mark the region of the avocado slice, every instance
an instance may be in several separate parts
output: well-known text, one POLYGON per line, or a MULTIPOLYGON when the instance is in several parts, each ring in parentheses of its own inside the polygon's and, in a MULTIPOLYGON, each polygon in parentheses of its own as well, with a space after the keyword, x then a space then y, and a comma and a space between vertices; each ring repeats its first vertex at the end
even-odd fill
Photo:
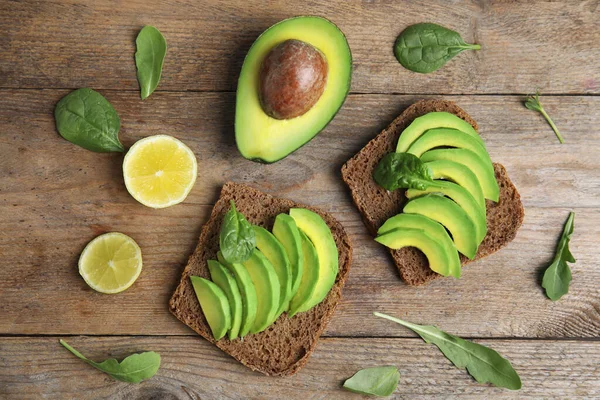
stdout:
POLYGON ((420 229, 402 227, 391 230, 382 235, 375 238, 376 241, 392 249, 397 250, 404 247, 415 247, 424 253, 428 261, 430 269, 445 276, 450 275, 448 254, 445 247, 441 243, 436 240, 424 230, 420 229))
POLYGON ((291 297, 295 296, 301 282, 303 271, 303 266, 302 241, 300 236, 300 232, 296 225, 294 219, 287 214, 282 213, 282 214, 277 215, 273 226, 272 233, 283 246, 290 262, 292 275, 291 290, 291 297))
POLYGON ((460 206, 450 199, 434 194, 430 194, 412 199, 404 206, 403 212, 411 214, 420 214, 432 219, 440 223, 448 229, 459 252, 471 259, 475 257, 478 246, 478 242, 476 234, 475 225, 468 215, 460 206))
POLYGON ((256 246, 261 253, 267 258, 274 268, 279 280, 280 286, 279 305, 275 319, 284 311, 288 308, 289 302, 291 298, 292 284, 292 272, 290 263, 284 248, 272 233, 261 227, 254 225, 253 228, 256 234, 256 246))
POLYGON ((239 337, 244 337, 250 330, 253 325, 257 312, 257 293, 249 273, 243 265, 238 263, 228 263, 223 257, 220 251, 217 254, 218 261, 228 269, 235 278, 237 284, 242 298, 242 319, 239 332, 239 337))
POLYGON ((214 340, 220 340, 231 327, 231 312, 228 300, 226 294, 214 283, 206 279, 196 276, 190 276, 191 282, 205 317, 213 334, 214 340))
POLYGON ((422 230, 438 243, 443 246, 448 260, 448 264, 436 265, 430 266, 431 269, 440 274, 446 276, 451 275, 459 279, 461 272, 461 265, 458 253, 454 243, 445 228, 437 222, 429 218, 419 214, 410 214, 402 213, 390 218, 381 226, 377 232, 378 236, 382 236, 391 231, 400 228, 406 228, 422 230))
POLYGON ((250 331, 253 334, 261 332, 274 322, 279 314, 277 313, 280 306, 280 286, 278 277, 273 266, 265 256, 259 250, 254 249, 249 259, 242 264, 248 272, 256 289, 257 297, 257 312, 256 317, 250 331))
POLYGON ((487 232, 485 208, 481 208, 472 195, 464 188, 452 182, 442 181, 437 180, 424 190, 410 189, 406 191, 406 198, 411 199, 429 193, 440 193, 448 197, 460 206, 474 223, 477 241, 478 245, 484 239, 487 232))
POLYGON ((255 161, 270 163, 280 160, 304 145, 325 128, 341 107, 349 91, 352 72, 352 57, 346 38, 336 25, 324 18, 308 16, 302 16, 284 20, 272 26, 260 35, 249 50, 244 61, 238 81, 235 118, 235 136, 238 149, 245 158, 255 161), (315 104, 304 114, 294 118, 281 120, 275 119, 266 114, 261 105, 259 74, 263 60, 275 46, 289 39, 294 39, 307 43, 317 49, 327 61, 327 81, 323 92, 315 104))
POLYGON ((234 276, 221 264, 215 260, 209 260, 208 265, 211 276, 211 280, 221 288, 227 297, 231 311, 231 326, 229 330, 229 339, 233 340, 238 337, 242 319, 242 297, 234 276))
POLYGON ((494 170, 489 168, 483 160, 475 153, 467 149, 454 148, 450 149, 436 149, 425 152, 421 157, 422 162, 427 162, 439 160, 446 160, 456 162, 464 165, 470 169, 476 176, 482 188, 485 198, 489 199, 495 202, 499 201, 499 188, 495 176, 494 170))
POLYGON ((317 252, 313 244, 307 236, 301 231, 299 233, 301 239, 303 263, 304 267, 301 281, 297 291, 290 301, 288 316, 291 318, 297 313, 303 310, 305 311, 309 309, 306 305, 314 293, 319 279, 319 262, 317 252))
POLYGON ((410 146, 407 152, 415 155, 419 157, 427 151, 439 147, 447 147, 462 148, 470 150, 477 154, 488 166, 493 172, 493 167, 491 159, 486 149, 480 141, 469 135, 459 130, 447 128, 437 128, 427 131, 410 146))
POLYGON ((301 208, 292 208, 289 213, 296 223, 299 229, 304 233, 313 244, 317 252, 319 267, 319 276, 317 285, 311 298, 297 312, 305 311, 320 303, 327 295, 334 284, 338 273, 338 250, 330 229, 323 219, 319 215, 312 211, 301 208))
POLYGON ((413 120, 413 121, 401 134, 397 145, 396 152, 406 152, 413 143, 415 141, 428 130, 436 128, 449 128, 459 130, 473 137, 481 143, 485 149, 485 144, 475 129, 467 122, 453 114, 446 112, 431 112, 413 120))
POLYGON ((439 180, 441 179, 451 181, 465 188, 475 199, 481 208, 485 210, 486 205, 482 188, 476 176, 469 168, 462 164, 447 160, 439 159, 441 160, 427 162, 426 165, 430 168, 434 180, 439 180))

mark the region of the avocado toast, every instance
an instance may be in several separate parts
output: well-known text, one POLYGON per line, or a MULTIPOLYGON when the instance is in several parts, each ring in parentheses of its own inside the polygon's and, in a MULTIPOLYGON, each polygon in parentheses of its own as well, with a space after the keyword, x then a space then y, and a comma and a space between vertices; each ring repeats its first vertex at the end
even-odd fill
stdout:
POLYGON ((341 224, 328 214, 318 209, 297 204, 289 200, 277 198, 242 184, 226 183, 208 221, 203 227, 197 247, 190 257, 182 275, 181 280, 169 303, 170 311, 180 320, 206 339, 251 369, 272 376, 285 376, 294 374, 304 365, 315 348, 318 339, 326 327, 341 296, 341 292, 347 277, 351 263, 352 247, 349 239, 341 224), (219 248, 219 234, 224 216, 230 204, 230 200, 234 200, 239 211, 245 215, 249 222, 270 230, 278 214, 289 212, 291 208, 301 207, 314 212, 323 219, 331 231, 337 248, 339 269, 332 288, 322 302, 305 312, 299 312, 291 318, 284 312, 276 322, 260 333, 247 335, 242 339, 229 340, 227 336, 215 342, 207 321, 196 298, 189 276, 210 277, 208 260, 216 259, 219 248))
MULTIPOLYGON (((387 154, 395 151, 402 132, 417 118, 432 112, 446 112, 454 115, 469 123, 476 132, 477 124, 468 114, 453 102, 441 100, 422 100, 410 106, 385 129, 373 139, 345 164, 342 169, 342 177, 350 189, 353 200, 360 212, 367 228, 374 236, 386 220, 400 213, 407 202, 407 198, 404 190, 388 191, 376 183, 373 177, 373 172, 381 159, 387 154)), ((524 212, 519 193, 510 180, 504 167, 500 164, 494 162, 493 169, 499 190, 498 201, 485 200, 487 231, 472 261, 463 255, 459 256, 462 265, 493 253, 511 241, 514 237, 523 220, 524 212)), ((429 268, 428 260, 423 253, 414 247, 405 247, 398 250, 389 249, 402 278, 408 285, 421 285, 441 276, 429 268)))

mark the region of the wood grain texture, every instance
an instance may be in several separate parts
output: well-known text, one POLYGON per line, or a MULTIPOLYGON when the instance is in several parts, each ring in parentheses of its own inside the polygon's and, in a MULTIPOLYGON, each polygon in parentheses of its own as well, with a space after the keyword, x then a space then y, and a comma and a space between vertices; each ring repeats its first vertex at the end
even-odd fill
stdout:
POLYGON ((42 90, 1 90, 0 95, 0 155, 0 315, 0 334, 194 334, 168 314, 167 303, 224 181, 246 182, 263 191, 320 207, 334 215, 349 232, 355 248, 352 271, 341 303, 325 335, 334 336, 396 336, 407 334, 381 322, 363 323, 373 310, 397 314, 421 323, 444 323, 446 328, 460 335, 479 337, 600 337, 600 266, 596 251, 600 235, 600 190, 598 149, 600 145, 600 115, 594 112, 600 105, 600 97, 560 96, 542 98, 563 133, 567 144, 560 145, 542 118, 521 105, 519 96, 448 96, 477 120, 493 159, 504 164, 523 198, 526 212, 525 222, 515 241, 499 253, 469 266, 460 280, 444 279, 422 288, 409 288, 400 281, 386 251, 370 238, 338 174, 341 165, 419 96, 383 95, 352 95, 331 125, 308 145, 279 163, 264 166, 244 160, 235 149, 232 130, 233 94, 203 93, 156 93, 146 102, 139 101, 136 93, 103 92, 122 117, 121 141, 128 147, 139 138, 160 133, 175 135, 190 146, 199 159, 199 179, 185 203, 164 210, 153 210, 136 203, 124 189, 121 169, 122 155, 92 153, 68 143, 54 131, 53 106, 68 91, 42 90), (77 274, 76 261, 85 244, 98 234, 115 230, 133 236, 143 250, 144 270, 135 285, 122 294, 107 296, 91 291, 77 274), (574 278, 570 294, 556 304, 546 299, 540 286, 541 270, 550 261, 564 221, 572 208, 576 210, 575 233, 571 246, 578 262, 573 268, 574 278))
POLYGON ((400 382, 392 399, 430 399, 443 397, 511 399, 522 398, 595 398, 600 396, 600 372, 597 361, 600 356, 600 341, 570 341, 476 340, 480 343, 492 347, 510 360, 523 381, 523 388, 516 392, 477 383, 463 370, 456 369, 433 345, 428 345, 419 339, 355 339, 332 338, 323 339, 305 368, 293 377, 283 378, 267 377, 250 371, 202 339, 181 337, 67 338, 68 342, 91 359, 100 360, 110 357, 121 358, 133 352, 153 350, 161 353, 162 363, 156 376, 145 382, 135 385, 118 382, 86 365, 60 346, 57 338, 0 338, 0 393, 12 399, 64 399, 68 398, 87 399, 107 398, 116 399, 167 399, 199 400, 251 398, 270 399, 358 399, 365 398, 341 389, 342 382, 361 368, 384 365, 396 365, 400 372, 400 382))
POLYGON ((552 2, 538 0, 522 2, 460 1, 365 1, 291 2, 252 0, 242 2, 177 0, 164 1, 148 0, 90 2, 77 0, 33 1, 8 1, 0 2, 0 87, 23 88, 63 88, 90 87, 101 89, 138 90, 133 59, 135 34, 146 24, 154 25, 162 31, 168 43, 168 51, 159 90, 233 91, 236 87, 237 77, 248 48, 262 31, 282 19, 298 15, 321 15, 334 21, 347 36, 353 55, 353 92, 369 93, 529 93, 538 88, 544 93, 600 93, 600 46, 600 31, 597 27, 599 0, 552 2), (407 26, 421 22, 435 22, 458 31, 466 41, 481 43, 482 51, 461 54, 440 70, 428 75, 416 74, 403 69, 394 57, 392 48, 397 35, 407 26))

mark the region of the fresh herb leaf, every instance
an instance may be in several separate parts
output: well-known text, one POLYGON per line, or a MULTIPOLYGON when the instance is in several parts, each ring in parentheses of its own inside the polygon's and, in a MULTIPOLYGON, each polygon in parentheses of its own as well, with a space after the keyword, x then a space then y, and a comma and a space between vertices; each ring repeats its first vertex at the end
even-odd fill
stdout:
POLYGON ((220 250, 225 260, 230 263, 241 263, 249 259, 256 245, 256 239, 255 232, 251 225, 246 219, 243 214, 237 211, 233 200, 230 201, 231 206, 230 210, 226 213, 220 232, 220 250))
POLYGON ((406 188, 424 190, 433 183, 433 175, 431 169, 416 156, 409 153, 389 153, 382 158, 374 171, 373 177, 378 184, 388 190, 391 191, 401 188, 406 188))
POLYGON ((565 142, 564 141, 558 129, 551 118, 546 112, 543 107, 539 99, 539 91, 536 91, 537 94, 528 96, 524 104, 528 109, 539 112, 544 117, 551 127, 555 133, 561 144, 565 142))
POLYGON ((112 106, 100 93, 88 88, 82 88, 72 92, 61 99, 55 107, 55 118, 57 129, 61 136, 71 142, 86 149, 97 152, 123 152, 124 149, 118 138, 120 126, 120 118, 112 106))
POLYGON ((141 89, 141 96, 142 100, 147 98, 156 88, 160 80, 163 64, 167 48, 165 39, 159 30, 152 26, 145 26, 140 32, 136 39, 136 44, 137 50, 135 54, 138 81, 141 89))
POLYGON ((391 395, 396 389, 398 385, 400 374, 397 368, 393 366, 385 366, 383 367, 377 367, 362 369, 344 382, 343 387, 348 390, 359 394, 372 395, 383 397, 391 395))
POLYGON ((464 41, 459 33, 436 24, 430 23, 420 23, 407 27, 398 37, 394 46, 394 52, 397 59, 404 67, 414 72, 423 73, 427 73, 435 71, 444 65, 452 58, 464 50, 479 50, 481 45, 475 44, 469 44, 464 41))
POLYGON ((426 343, 434 343, 450 361, 458 368, 466 368, 470 375, 474 377, 479 383, 484 383, 489 382, 496 386, 503 387, 513 390, 517 390, 521 388, 521 382, 520 378, 509 362, 501 356, 494 350, 482 345, 468 341, 453 335, 446 333, 431 325, 424 326, 411 323, 381 313, 375 312, 374 315, 395 322, 412 330, 424 339, 426 343))
POLYGON ((147 352, 135 354, 129 356, 119 363, 116 359, 112 358, 106 360, 100 363, 97 363, 88 359, 61 339, 60 343, 73 354, 90 365, 109 375, 113 378, 120 381, 132 383, 138 383, 154 376, 160 367, 161 359, 159 354, 154 352, 147 352))
POLYGON ((570 212, 569 216, 565 224, 563 232, 558 244, 555 257, 552 263, 545 271, 542 282, 542 287, 546 289, 546 295, 553 301, 557 301, 568 292, 570 283, 572 279, 571 272, 567 262, 574 263, 576 261, 569 248, 569 243, 574 230, 574 212, 570 212))

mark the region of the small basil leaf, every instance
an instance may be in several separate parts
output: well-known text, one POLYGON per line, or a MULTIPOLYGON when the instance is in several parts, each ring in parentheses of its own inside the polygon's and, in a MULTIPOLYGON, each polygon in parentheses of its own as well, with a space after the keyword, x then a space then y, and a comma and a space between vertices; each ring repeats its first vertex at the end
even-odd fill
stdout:
POLYGON ((97 363, 88 359, 61 339, 60 341, 61 344, 77 357, 101 371, 106 373, 116 380, 132 383, 138 383, 154 376, 160 367, 161 359, 159 354, 154 352, 147 352, 131 355, 127 357, 120 363, 115 359, 111 358, 99 363, 97 363))
POLYGON ((97 152, 123 152, 124 149, 118 138, 120 126, 120 118, 112 106, 100 93, 88 88, 82 88, 72 92, 61 99, 55 107, 55 118, 57 129, 61 136, 71 142, 86 149, 97 152))
POLYGON ((416 156, 409 153, 389 153, 382 158, 374 171, 373 177, 378 184, 388 190, 391 191, 401 188, 424 190, 433 183, 433 175, 431 169, 416 156))
POLYGON ((479 50, 481 45, 465 43, 459 33, 436 24, 430 23, 421 23, 407 27, 398 37, 394 46, 394 52, 397 59, 404 67, 414 72, 423 73, 433 72, 441 67, 452 58, 464 50, 479 50))
POLYGON ((255 232, 251 225, 246 219, 243 214, 237 211, 233 200, 230 201, 231 207, 224 218, 220 233, 220 249, 223 256, 228 263, 241 263, 249 259, 256 245, 256 239, 255 232))
POLYGON ((568 292, 570 283, 572 279, 571 272, 567 262, 574 263, 576 261, 569 249, 569 243, 574 230, 574 212, 571 212, 564 227, 562 235, 557 247, 555 257, 552 263, 546 270, 543 277, 542 287, 546 289, 546 295, 553 301, 557 301, 568 292))
POLYGON ((377 367, 362 369, 344 382, 343 387, 348 390, 356 393, 379 396, 383 397, 391 395, 397 388, 400 376, 398 369, 393 366, 386 366, 382 367, 377 367))
POLYGON ((518 390, 522 386, 520 378, 508 360, 492 349, 447 333, 431 325, 424 326, 410 323, 375 311, 374 315, 395 322, 412 330, 423 338, 425 342, 435 344, 450 361, 458 368, 466 368, 469 374, 475 378, 480 384, 488 382, 496 386, 503 387, 513 390, 518 390))
POLYGON ((136 39, 136 44, 137 50, 135 54, 138 81, 141 89, 141 96, 142 100, 147 98, 156 88, 160 80, 163 64, 167 48, 165 39, 158 29, 152 26, 145 26, 140 32, 136 39))

